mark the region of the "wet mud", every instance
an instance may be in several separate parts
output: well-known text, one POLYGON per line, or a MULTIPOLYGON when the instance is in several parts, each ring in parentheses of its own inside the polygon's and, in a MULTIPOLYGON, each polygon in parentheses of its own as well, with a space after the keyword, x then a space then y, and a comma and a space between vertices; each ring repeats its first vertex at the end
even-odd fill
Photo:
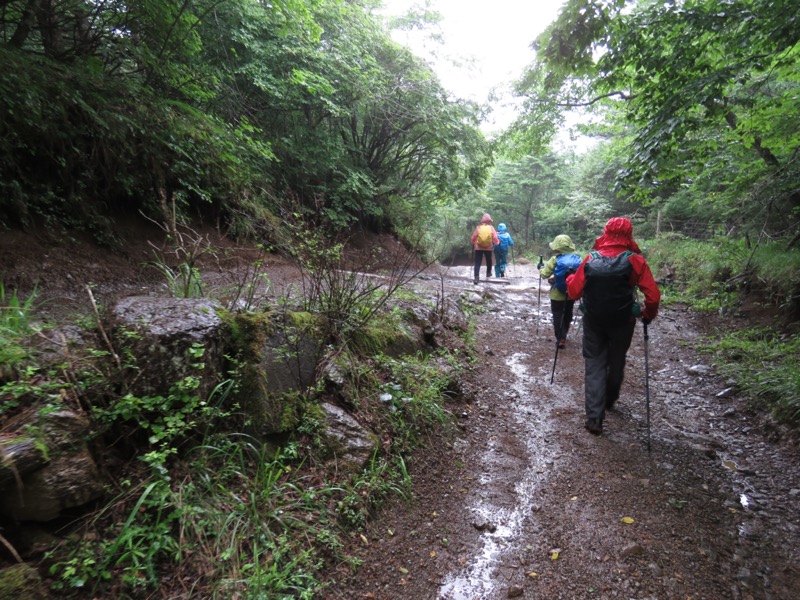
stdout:
POLYGON ((339 568, 324 598, 425 599, 457 600, 517 598, 795 598, 800 590, 800 478, 797 445, 767 418, 751 413, 729 384, 716 375, 694 349, 704 330, 702 318, 680 307, 666 308, 650 327, 646 379, 642 327, 638 325, 628 357, 626 379, 617 407, 607 415, 602 436, 593 436, 583 428, 583 370, 580 317, 573 323, 565 349, 555 353, 547 283, 539 293, 537 271, 530 265, 513 265, 507 281, 491 280, 473 284, 469 267, 450 268, 444 275, 447 294, 463 295, 483 308, 476 331, 478 359, 465 385, 469 398, 454 410, 459 415, 457 435, 433 445, 410 463, 415 495, 410 502, 395 501, 372 520, 362 538, 354 538, 349 551, 362 562, 357 569, 339 568))

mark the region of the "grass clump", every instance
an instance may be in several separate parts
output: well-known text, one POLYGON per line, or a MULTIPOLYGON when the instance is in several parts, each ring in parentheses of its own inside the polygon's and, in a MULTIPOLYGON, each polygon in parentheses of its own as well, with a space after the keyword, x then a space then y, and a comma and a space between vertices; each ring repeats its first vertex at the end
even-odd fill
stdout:
POLYGON ((758 407, 767 409, 783 421, 796 426, 800 425, 800 337, 783 335, 766 328, 750 328, 729 332, 716 343, 699 347, 714 357, 716 366, 721 373, 735 380, 737 387, 755 401, 758 407))
POLYGON ((784 243, 766 242, 751 245, 746 239, 718 238, 704 241, 686 239, 679 235, 668 234, 658 238, 648 245, 647 259, 657 277, 662 277, 661 287, 665 303, 683 302, 702 312, 727 312, 738 307, 745 294, 756 294, 758 302, 776 308, 789 318, 796 318, 800 311, 800 248, 787 248, 784 243), (671 274, 665 281, 664 274, 671 274))
POLYGON ((31 312, 35 304, 37 293, 35 289, 25 298, 20 298, 16 290, 7 291, 2 281, 0 281, 0 380, 7 378, 12 372, 20 367, 30 356, 30 350, 22 340, 34 332, 31 320, 31 312))

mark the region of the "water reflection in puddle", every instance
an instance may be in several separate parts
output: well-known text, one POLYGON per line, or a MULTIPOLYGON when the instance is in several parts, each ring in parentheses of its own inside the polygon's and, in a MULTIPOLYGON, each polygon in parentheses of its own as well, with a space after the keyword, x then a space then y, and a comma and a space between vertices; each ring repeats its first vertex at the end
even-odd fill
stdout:
MULTIPOLYGON (((495 587, 493 575, 503 552, 513 540, 521 538, 525 519, 529 517, 535 504, 534 499, 547 475, 545 467, 553 462, 554 451, 549 449, 546 439, 552 431, 552 425, 534 416, 538 414, 536 399, 531 396, 537 379, 530 373, 528 363, 530 356, 524 353, 515 353, 506 360, 514 378, 509 387, 518 396, 515 417, 520 436, 526 440, 526 468, 515 487, 517 502, 515 508, 511 509, 495 506, 487 498, 477 498, 469 509, 474 523, 490 523, 496 528, 490 532, 484 532, 481 545, 461 573, 448 575, 440 589, 439 598, 450 600, 462 600, 490 597, 495 587)), ((481 478, 481 485, 492 485, 495 471, 490 464, 483 469, 485 476, 481 478)), ((489 464, 497 450, 495 440, 490 440, 487 450, 484 454, 484 461, 489 464)))

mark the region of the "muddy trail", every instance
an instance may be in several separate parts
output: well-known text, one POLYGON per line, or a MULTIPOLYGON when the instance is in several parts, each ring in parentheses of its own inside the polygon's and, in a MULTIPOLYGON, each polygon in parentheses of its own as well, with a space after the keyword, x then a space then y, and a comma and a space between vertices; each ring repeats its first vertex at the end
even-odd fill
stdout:
POLYGON ((715 375, 693 347, 700 341, 704 318, 681 308, 665 309, 649 328, 648 362, 650 415, 648 428, 643 330, 638 326, 629 354, 622 395, 614 411, 607 415, 602 436, 592 436, 584 428, 580 319, 573 323, 566 349, 559 352, 552 385, 551 378, 555 352, 546 281, 539 301, 537 271, 530 265, 512 265, 508 281, 490 280, 473 285, 468 267, 449 268, 445 282, 448 295, 466 294, 483 307, 476 330, 478 357, 461 403, 451 407, 458 417, 457 435, 436 441, 410 464, 414 498, 392 501, 350 544, 348 552, 362 562, 355 572, 342 565, 324 599, 367 599, 632 598, 764 598, 787 599, 800 597, 800 480, 797 447, 766 420, 748 412, 728 383, 715 375))

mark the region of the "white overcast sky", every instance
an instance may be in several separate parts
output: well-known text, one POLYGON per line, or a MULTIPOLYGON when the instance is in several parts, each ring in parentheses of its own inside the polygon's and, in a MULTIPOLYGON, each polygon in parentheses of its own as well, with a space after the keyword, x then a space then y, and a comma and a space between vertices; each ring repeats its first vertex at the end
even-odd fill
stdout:
MULTIPOLYGON (((429 59, 428 50, 436 50, 440 57, 432 64, 444 87, 459 97, 484 103, 494 87, 501 96, 512 80, 518 78, 534 56, 530 44, 556 17, 565 0, 431 0, 431 7, 442 15, 441 29, 445 44, 438 47, 430 42, 425 42, 419 37, 400 32, 396 36, 396 40, 407 45, 417 54, 429 59)), ((484 126, 487 131, 496 130, 507 126, 514 117, 513 109, 507 106, 510 100, 506 92, 504 100, 494 104, 493 121, 484 126)), ((425 0, 384 0, 385 14, 400 15, 416 4, 421 4, 425 0)))

